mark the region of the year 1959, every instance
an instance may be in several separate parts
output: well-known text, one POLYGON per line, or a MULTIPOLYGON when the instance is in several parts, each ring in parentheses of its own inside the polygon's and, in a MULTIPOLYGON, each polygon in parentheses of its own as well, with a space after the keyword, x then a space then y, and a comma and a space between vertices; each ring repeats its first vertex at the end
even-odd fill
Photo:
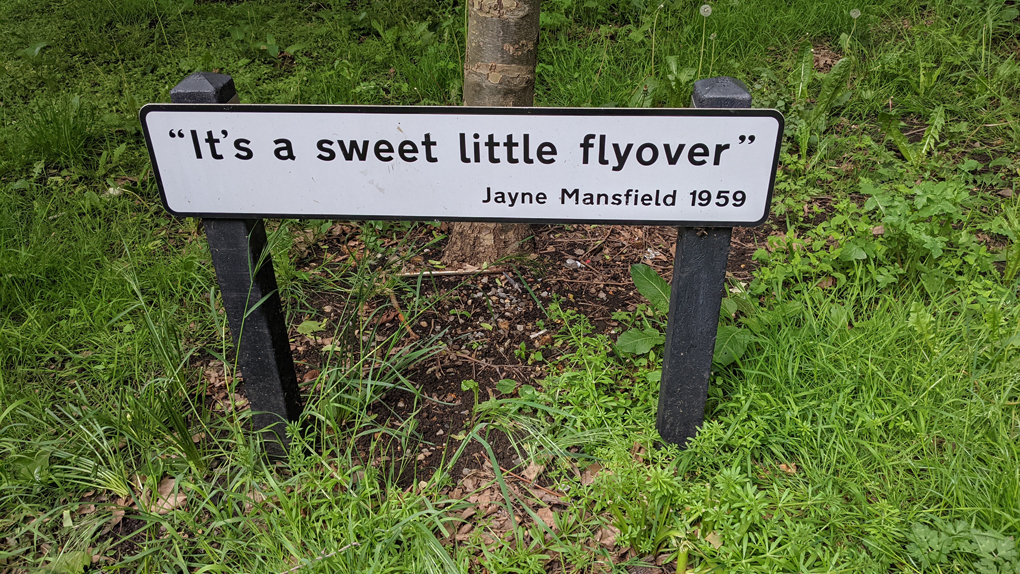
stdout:
POLYGON ((693 190, 690 192, 691 202, 691 206, 707 206, 714 202, 716 206, 723 207, 730 206, 739 208, 746 202, 746 193, 741 190, 732 191, 728 190, 719 190, 714 194, 708 190, 693 190))

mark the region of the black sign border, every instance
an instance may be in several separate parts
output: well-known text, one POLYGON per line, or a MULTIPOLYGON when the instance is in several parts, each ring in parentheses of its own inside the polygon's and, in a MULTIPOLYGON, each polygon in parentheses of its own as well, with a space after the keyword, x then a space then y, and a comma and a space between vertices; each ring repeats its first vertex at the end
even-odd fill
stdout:
POLYGON ((778 110, 761 108, 588 108, 500 107, 315 105, 271 104, 145 104, 138 114, 164 209, 173 216, 215 219, 290 219, 421 221, 456 221, 510 223, 553 224, 649 225, 683 227, 757 227, 769 218, 786 119, 778 110), (770 117, 777 120, 778 130, 763 218, 753 222, 733 222, 685 220, 665 221, 591 219, 537 218, 416 217, 398 216, 370 216, 339 214, 297 214, 219 212, 215 213, 174 211, 169 207, 146 120, 148 113, 166 111, 253 113, 371 114, 466 115, 625 117, 770 117))

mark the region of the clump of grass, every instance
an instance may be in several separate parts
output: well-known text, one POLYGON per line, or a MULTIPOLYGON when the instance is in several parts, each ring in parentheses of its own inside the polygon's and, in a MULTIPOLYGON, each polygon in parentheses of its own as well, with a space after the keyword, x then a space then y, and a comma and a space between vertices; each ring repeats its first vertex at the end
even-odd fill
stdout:
POLYGON ((98 111, 89 101, 77 96, 64 95, 54 98, 36 102, 26 123, 23 142, 30 157, 34 159, 42 159, 51 165, 61 167, 76 167, 85 164, 100 136, 97 127, 98 111))

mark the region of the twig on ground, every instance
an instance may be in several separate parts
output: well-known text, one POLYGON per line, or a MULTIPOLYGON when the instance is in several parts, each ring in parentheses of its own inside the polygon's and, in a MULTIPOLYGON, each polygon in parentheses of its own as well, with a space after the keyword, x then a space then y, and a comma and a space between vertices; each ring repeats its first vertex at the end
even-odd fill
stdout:
POLYGON ((391 291, 389 295, 390 300, 395 309, 396 309, 398 318, 401 323, 405 328, 411 338, 416 340, 420 338, 411 328, 407 322, 396 299, 395 294, 391 291))

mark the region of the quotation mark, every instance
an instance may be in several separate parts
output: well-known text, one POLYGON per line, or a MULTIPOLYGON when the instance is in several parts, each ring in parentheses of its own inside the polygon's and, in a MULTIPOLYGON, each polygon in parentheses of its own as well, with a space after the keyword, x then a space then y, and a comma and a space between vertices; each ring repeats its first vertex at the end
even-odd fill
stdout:
POLYGON ((169 137, 172 138, 184 138, 184 134, 183 130, 178 130, 175 132, 172 128, 169 132, 169 137))
POLYGON ((738 137, 739 141, 737 145, 745 143, 745 139, 748 144, 752 144, 755 140, 755 136, 753 135, 746 136, 742 135, 738 137))

